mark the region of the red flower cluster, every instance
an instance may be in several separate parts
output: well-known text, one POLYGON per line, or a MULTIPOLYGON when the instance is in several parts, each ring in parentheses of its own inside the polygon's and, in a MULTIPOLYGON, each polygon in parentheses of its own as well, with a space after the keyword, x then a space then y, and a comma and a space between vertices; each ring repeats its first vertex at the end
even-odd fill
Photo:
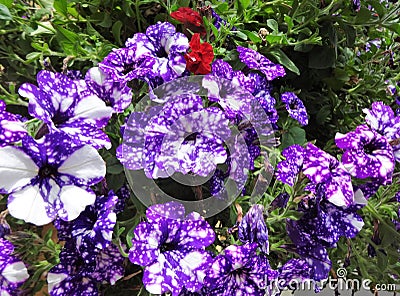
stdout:
POLYGON ((184 26, 184 27, 188 29, 194 33, 201 33, 202 35, 206 34, 206 31, 203 22, 203 20, 199 13, 195 11, 188 7, 181 7, 176 11, 171 13, 171 17, 181 22, 184 26))
POLYGON ((202 75, 210 73, 211 69, 210 65, 214 58, 213 48, 210 44, 206 42, 200 43, 200 34, 197 33, 192 36, 192 38, 189 44, 191 49, 191 52, 185 55, 185 59, 187 64, 186 67, 189 71, 195 74, 202 75))

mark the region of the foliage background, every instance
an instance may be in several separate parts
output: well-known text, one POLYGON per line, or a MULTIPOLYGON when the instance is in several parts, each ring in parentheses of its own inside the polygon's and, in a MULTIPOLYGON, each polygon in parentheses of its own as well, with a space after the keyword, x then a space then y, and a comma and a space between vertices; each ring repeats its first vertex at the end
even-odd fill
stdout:
MULTIPOLYGON (((362 109, 370 106, 371 102, 380 100, 397 110, 396 95, 388 92, 388 85, 395 85, 400 79, 399 69, 400 25, 400 4, 374 0, 362 1, 360 11, 356 10, 353 1, 305 0, 281 0, 263 1, 259 0, 211 1, 170 0, 163 1, 135 0, 44 0, 40 1, 0 0, 0 98, 8 103, 8 110, 28 117, 27 102, 17 94, 18 87, 25 82, 35 83, 36 73, 43 68, 63 71, 75 69, 83 72, 99 63, 112 49, 122 46, 126 39, 158 21, 168 21, 181 26, 168 15, 181 6, 199 7, 209 4, 228 23, 219 31, 205 18, 209 41, 213 46, 216 58, 222 58, 238 68, 242 66, 238 60, 235 45, 249 46, 258 50, 272 60, 284 64, 288 74, 275 85, 276 94, 293 89, 306 105, 310 118, 308 126, 302 128, 293 120, 280 112, 279 129, 280 146, 274 152, 279 160, 281 150, 292 144, 313 141, 316 145, 335 156, 339 153, 333 141, 336 132, 347 133, 363 121, 362 109)), ((393 202, 393 196, 399 189, 399 177, 396 173, 392 185, 382 188, 362 211, 366 224, 356 239, 341 240, 337 249, 331 250, 334 271, 344 262, 355 272, 348 277, 368 278, 378 283, 391 283, 396 281, 391 275, 400 273, 398 246, 400 238, 391 221, 397 218, 398 203, 393 202), (367 254, 368 244, 376 247, 377 256, 369 259, 367 254), (377 236, 380 242, 379 247, 372 238, 377 236)), ((11 219, 15 231, 13 237, 18 249, 34 275, 25 286, 30 293, 39 291, 45 283, 43 273, 56 264, 60 247, 51 228, 27 228, 19 220, 11 219)), ((280 246, 291 243, 285 233, 285 218, 296 218, 296 212, 290 209, 271 210, 267 221, 270 232, 271 255, 270 260, 274 267, 293 256, 280 246)), ((107 165, 107 180, 111 189, 118 189, 126 182, 121 164, 116 160, 114 150, 120 141, 119 127, 127 113, 113 119, 106 130, 113 143, 112 151, 101 151, 107 165)), ((133 195, 125 211, 121 214, 115 232, 115 241, 129 244, 133 229, 144 215, 143 207, 133 195)), ((103 295, 147 295, 141 285, 140 267, 129 265, 125 278, 114 286, 103 286, 103 295)), ((233 204, 223 215, 210 219, 220 236, 216 245, 223 247, 236 239, 226 232, 236 221, 238 210, 233 204)), ((285 191, 296 196, 298 188, 284 187, 273 181, 262 202, 267 206, 281 192, 285 191)), ((136 100, 147 90, 142 83, 132 83, 136 100)), ((249 200, 244 196, 237 199, 244 212, 248 210, 249 200)), ((1 210, 5 208, 5 198, 0 203, 1 210)), ((284 105, 278 107, 278 111, 284 111, 284 105)))

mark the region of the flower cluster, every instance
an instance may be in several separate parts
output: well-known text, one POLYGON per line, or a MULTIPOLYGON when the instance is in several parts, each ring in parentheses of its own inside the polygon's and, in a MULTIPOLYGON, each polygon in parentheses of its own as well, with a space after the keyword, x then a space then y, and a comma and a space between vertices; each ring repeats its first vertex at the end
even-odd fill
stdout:
MULTIPOLYGON (((333 264, 327 250, 336 247, 340 237, 354 238, 365 224, 359 212, 381 185, 391 184, 396 161, 400 161, 400 118, 390 107, 380 102, 373 103, 370 109, 364 109, 365 122, 346 134, 337 133, 335 139, 338 155, 331 155, 313 144, 291 145, 282 151, 283 160, 277 164, 275 179, 287 185, 276 183, 271 193, 277 196, 269 205, 264 195, 259 203, 251 205, 245 215, 238 213, 237 223, 225 237, 224 230, 214 232, 206 211, 186 213, 185 205, 174 201, 160 203, 149 193, 152 205, 147 208, 145 217, 140 217, 140 207, 133 207, 121 164, 128 170, 143 171, 146 180, 161 182, 178 176, 207 178, 207 186, 191 189, 218 195, 219 201, 230 200, 231 190, 250 198, 247 188, 257 187, 255 179, 248 180, 248 172, 258 170, 254 175, 263 176, 263 169, 272 171, 264 149, 267 140, 295 125, 306 126, 309 120, 302 92, 282 92, 278 101, 274 96, 278 93, 276 82, 287 74, 285 68, 258 52, 254 44, 248 46, 232 45, 232 56, 238 56, 238 61, 216 58, 221 53, 211 46, 215 33, 228 23, 209 7, 200 8, 200 13, 183 6, 170 15, 182 25, 176 26, 168 22, 158 22, 127 39, 123 47, 114 49, 96 66, 83 73, 76 71, 53 72, 45 69, 37 74, 37 84, 23 83, 17 92, 28 101, 29 119, 8 112, 6 104, 0 100, 0 197, 5 199, 8 213, 15 218, 40 226, 52 223, 63 248, 46 275, 49 295, 97 295, 101 294, 100 284, 114 284, 124 276, 128 262, 143 267, 142 281, 145 289, 152 294, 170 293, 175 296, 195 295, 199 296, 278 295, 284 287, 275 288, 273 282, 284 282, 326 279, 333 264), (293 253, 286 262, 274 264, 276 241, 270 244, 268 219, 269 211, 279 212, 282 207, 284 213, 276 218, 292 243, 277 246, 293 253), (149 99, 144 106, 132 101, 134 80, 141 80, 148 87, 149 99), (291 117, 282 130, 277 104, 291 117), (107 186, 112 169, 118 170, 119 186, 107 186), (203 19, 207 16, 213 18, 212 35, 203 19), (276 193, 274 189, 284 187, 287 192, 276 193), (226 187, 226 178, 237 182, 226 187), (117 222, 120 216, 128 217, 124 223, 117 222), (260 155, 265 162, 264 166, 258 162, 260 155), (120 127, 123 141, 117 135, 120 127)), ((17 295, 22 285, 29 277, 28 270, 14 250, 9 227, 0 215, 0 295, 17 295)), ((359 1, 353 1, 356 11, 360 6, 359 1)))

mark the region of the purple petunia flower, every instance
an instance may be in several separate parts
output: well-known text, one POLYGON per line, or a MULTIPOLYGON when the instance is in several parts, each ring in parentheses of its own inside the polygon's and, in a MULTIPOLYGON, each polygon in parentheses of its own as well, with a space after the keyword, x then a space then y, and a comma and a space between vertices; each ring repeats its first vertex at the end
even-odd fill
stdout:
POLYGON ((308 118, 307 111, 303 103, 294 93, 290 92, 286 92, 281 95, 281 99, 283 103, 285 103, 286 108, 290 116, 299 122, 303 126, 308 124, 308 118))
POLYGON ((108 247, 111 243, 113 230, 116 223, 116 215, 114 208, 118 201, 118 197, 111 190, 108 195, 104 195, 97 197, 94 205, 88 206, 86 208, 74 221, 68 222, 60 220, 56 220, 55 226, 57 227, 59 238, 63 240, 74 239, 78 252, 86 264, 90 264, 91 261, 95 260, 99 251, 108 247))
POLYGON ((240 240, 244 243, 257 243, 262 251, 266 254, 269 254, 268 231, 263 214, 264 214, 264 206, 256 204, 252 206, 245 216, 243 218, 238 227, 238 236, 240 240))
POLYGON ((325 279, 328 275, 331 265, 326 248, 331 248, 336 247, 336 244, 340 237, 344 236, 348 238, 354 238, 364 225, 362 218, 357 214, 357 210, 363 207, 367 202, 360 190, 355 193, 355 204, 346 208, 336 206, 325 199, 324 195, 326 191, 325 185, 318 185, 316 188, 316 195, 311 195, 299 203, 298 210, 304 215, 298 220, 292 220, 288 219, 286 226, 288 234, 292 241, 297 247, 297 253, 305 259, 307 263, 312 269, 312 279, 319 280, 325 279))
POLYGON ((60 263, 51 269, 47 275, 48 289, 50 296, 78 295, 89 296, 98 296, 99 292, 97 286, 98 283, 111 283, 112 285, 124 275, 124 270, 123 263, 124 259, 115 245, 111 244, 106 248, 100 251, 96 256, 96 260, 89 265, 84 263, 78 252, 76 247, 72 241, 68 241, 64 247, 60 254, 60 263))
POLYGON ((14 250, 14 246, 8 241, 0 237, 0 294, 5 296, 10 295, 17 295, 18 289, 29 277, 26 267, 23 262, 16 257, 12 255, 14 250))
POLYGON ((234 71, 228 63, 222 60, 215 60, 212 65, 212 72, 203 81, 203 86, 208 89, 209 100, 218 102, 226 113, 228 118, 235 118, 239 116, 247 115, 251 113, 252 100, 256 99, 259 104, 264 110, 268 117, 267 121, 270 123, 276 123, 278 119, 278 115, 275 106, 276 101, 270 94, 270 86, 265 77, 257 73, 250 73, 246 76, 242 71, 238 70, 234 71), (230 81, 229 85, 225 85, 223 79, 226 79, 230 81), (254 97, 248 95, 250 92, 254 97), (212 77, 218 77, 216 79, 212 77))
MULTIPOLYGON (((291 259, 282 266, 277 270, 277 278, 271 282, 272 285, 271 290, 274 292, 270 295, 280 295, 280 292, 286 288, 286 287, 292 290, 295 290, 301 287, 297 286, 308 281, 313 278, 313 270, 308 264, 305 259, 291 259)), ((314 285, 315 289, 317 287, 314 285)))
POLYGON ((309 142, 306 148, 303 166, 303 172, 313 184, 325 184, 326 191, 325 196, 330 202, 338 206, 348 206, 353 204, 354 198, 354 193, 350 174, 338 160, 309 142))
POLYGON ((268 81, 274 80, 279 77, 282 77, 286 75, 284 67, 278 64, 274 64, 267 58, 256 51, 252 49, 239 46, 238 45, 237 50, 239 53, 239 59, 251 69, 255 70, 259 70, 260 72, 264 74, 268 81))
POLYGON ((57 216, 68 221, 77 218, 87 205, 93 204, 95 200, 95 195, 88 187, 97 183, 105 176, 106 170, 104 161, 95 149, 89 145, 72 146, 70 137, 62 133, 48 134, 37 141, 29 137, 25 137, 22 142, 22 147, 4 147, 0 148, 0 187, 0 192, 10 194, 8 198, 8 211, 15 217, 39 225, 44 225, 54 220, 57 216))
POLYGON ((313 245, 297 246, 297 252, 306 262, 310 269, 310 278, 317 281, 323 280, 327 278, 332 265, 327 249, 323 246, 319 244, 311 244, 313 245))
POLYGON ((390 106, 385 105, 381 102, 373 102, 371 108, 372 109, 363 109, 363 111, 366 115, 365 120, 369 127, 383 136, 389 141, 393 141, 392 147, 393 147, 394 156, 396 161, 400 162, 400 144, 396 144, 396 140, 400 139, 400 116, 396 116, 390 106))
POLYGON ((117 156, 123 164, 128 165, 128 169, 139 169, 144 168, 146 175, 150 178, 168 177, 175 172, 186 174, 190 172, 202 176, 206 176, 215 170, 217 164, 224 163, 227 157, 227 153, 223 145, 223 140, 230 136, 229 122, 221 109, 215 107, 203 108, 201 97, 194 95, 177 96, 174 100, 168 101, 156 115, 151 117, 142 113, 138 113, 132 117, 132 122, 129 122, 129 126, 138 126, 139 128, 129 128, 129 136, 125 135, 128 140, 123 143, 117 156), (148 120, 147 125, 143 130, 145 120, 148 120), (140 117, 141 121, 137 121, 140 117))
POLYGON ((86 83, 93 93, 95 93, 98 97, 104 101, 107 106, 111 106, 114 112, 119 113, 124 111, 130 104, 132 100, 132 91, 127 85, 125 81, 119 80, 115 77, 111 75, 106 73, 97 67, 93 67, 95 68, 90 68, 86 74, 85 79, 86 83))
POLYGON ((286 159, 282 161, 277 164, 277 168, 276 175, 278 180, 291 186, 293 186, 296 178, 302 168, 305 154, 305 149, 299 145, 296 144, 288 147, 282 151, 282 154, 286 159))
POLYGON ((189 47, 189 41, 185 35, 176 31, 175 27, 171 24, 167 22, 159 22, 156 24, 148 27, 145 33, 137 33, 125 43, 126 48, 115 50, 108 55, 98 66, 107 73, 112 73, 127 81, 137 78, 142 79, 150 83, 152 88, 161 83, 170 81, 183 75, 186 67, 186 62, 184 57, 189 47))
POLYGON ((146 212, 147 222, 143 222, 138 225, 134 231, 135 236, 132 241, 133 245, 129 252, 129 258, 131 262, 145 267, 143 278, 143 283, 147 291, 154 294, 160 294, 169 291, 174 295, 178 295, 184 287, 190 292, 194 292, 202 288, 205 275, 205 269, 211 264, 212 260, 211 256, 204 248, 212 244, 215 238, 215 234, 210 226, 199 214, 194 212, 184 217, 185 209, 181 204, 174 202, 170 202, 165 204, 160 204, 149 207, 146 212))
POLYGON ((268 279, 273 272, 270 268, 267 258, 263 255, 257 255, 256 251, 257 247, 257 243, 253 243, 240 246, 232 245, 226 248, 223 253, 217 256, 208 271, 204 281, 206 286, 210 291, 210 295, 226 296, 237 295, 264 295, 268 283, 268 279))
POLYGON ((351 175, 361 179, 368 178, 372 178, 383 184, 387 184, 391 182, 392 176, 394 169, 394 156, 392 147, 389 144, 386 138, 382 136, 365 125, 360 125, 355 130, 344 135, 339 133, 336 134, 335 139, 336 145, 345 151, 342 157, 342 162, 351 175))
POLYGON ((75 81, 60 73, 55 73, 43 70, 38 73, 37 80, 39 87, 28 83, 23 84, 19 89, 20 95, 29 99, 29 104, 28 109, 30 114, 46 123, 49 131, 54 132, 61 131, 66 133, 72 138, 74 143, 78 142, 84 144, 88 144, 98 149, 102 147, 111 148, 111 143, 107 136, 101 129, 107 124, 112 112, 112 108, 106 106, 102 100, 87 89, 87 85, 83 81, 75 81))
POLYGON ((23 124, 18 116, 13 114, 6 111, 6 106, 5 102, 0 100, 0 147, 3 146, 20 141, 23 137, 27 135, 27 132, 23 124))
POLYGON ((311 195, 299 204, 298 209, 304 215, 298 220, 287 220, 287 230, 290 238, 296 245, 301 246, 312 244, 316 242, 328 247, 336 247, 336 243, 342 235, 351 239, 360 231, 364 223, 362 218, 355 212, 366 204, 366 200, 360 190, 355 193, 355 204, 346 208, 337 206, 324 199, 326 189, 326 185, 317 185, 316 195, 311 195))

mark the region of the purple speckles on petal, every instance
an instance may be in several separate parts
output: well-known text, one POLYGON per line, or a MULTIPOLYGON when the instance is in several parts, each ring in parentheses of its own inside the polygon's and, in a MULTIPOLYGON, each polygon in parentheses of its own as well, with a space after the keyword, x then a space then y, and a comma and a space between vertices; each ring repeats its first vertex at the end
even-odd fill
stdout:
POLYGON ((238 45, 237 50, 239 53, 239 59, 244 63, 251 69, 258 70, 265 75, 268 81, 274 80, 276 78, 285 76, 285 70, 282 65, 272 63, 271 61, 256 51, 249 48, 245 48, 238 45))
POLYGON ((0 291, 1 295, 17 295, 19 288, 29 277, 26 267, 23 262, 13 255, 14 247, 10 242, 0 237, 0 291))
POLYGON ((278 180, 291 186, 293 186, 295 182, 296 178, 300 171, 303 165, 304 157, 305 153, 305 149, 299 145, 292 145, 283 150, 282 155, 287 159, 277 164, 277 170, 276 175, 278 180))
POLYGON ((281 95, 281 99, 282 101, 285 105, 288 112, 290 116, 299 122, 303 126, 308 124, 308 118, 307 111, 303 103, 294 93, 290 92, 286 92, 281 95))
POLYGON ((215 235, 209 224, 198 213, 192 213, 185 217, 183 205, 175 202, 169 202, 169 203, 151 206, 147 211, 148 222, 143 222, 138 225, 134 231, 133 245, 129 252, 129 257, 132 262, 146 267, 144 271, 143 282, 146 288, 150 293, 161 294, 169 291, 174 295, 178 295, 184 287, 189 291, 194 292, 201 289, 206 267, 210 265, 212 260, 211 255, 204 249, 214 242, 215 235))
POLYGON ((60 73, 55 73, 43 70, 38 73, 37 78, 39 87, 26 83, 19 88, 20 95, 29 99, 29 103, 28 110, 31 115, 45 122, 48 126, 50 132, 62 131, 84 144, 89 144, 97 148, 105 147, 111 149, 111 144, 105 134, 101 130, 108 122, 112 113, 112 108, 106 106, 104 102, 98 97, 89 91, 88 87, 83 80, 72 80, 66 76, 60 73), (77 132, 77 128, 82 128, 78 131, 77 132))
POLYGON ((260 247, 261 251, 267 254, 269 253, 268 232, 267 226, 264 219, 264 209, 262 205, 253 205, 248 212, 243 218, 239 225, 238 230, 238 236, 240 240, 244 243, 257 243, 260 247))
POLYGON ((338 206, 348 206, 354 203, 354 194, 350 175, 343 165, 338 160, 309 142, 306 149, 306 156, 304 157, 303 172, 310 180, 314 184, 319 184, 324 183, 326 186, 326 197, 329 201, 338 206))
POLYGON ((361 179, 368 178, 374 178, 382 184, 387 184, 391 182, 392 176, 394 169, 394 156, 392 147, 389 144, 386 138, 382 136, 365 125, 360 125, 355 130, 344 135, 339 133, 335 136, 336 145, 344 151, 342 158, 342 162, 351 175, 361 179))
POLYGON ((236 295, 255 295, 260 296, 264 295, 268 277, 269 266, 268 261, 265 256, 256 254, 257 244, 247 244, 240 246, 232 245, 226 248, 223 253, 215 258, 213 263, 208 271, 204 281, 205 285, 210 291, 210 295, 219 295, 223 296, 236 295))

